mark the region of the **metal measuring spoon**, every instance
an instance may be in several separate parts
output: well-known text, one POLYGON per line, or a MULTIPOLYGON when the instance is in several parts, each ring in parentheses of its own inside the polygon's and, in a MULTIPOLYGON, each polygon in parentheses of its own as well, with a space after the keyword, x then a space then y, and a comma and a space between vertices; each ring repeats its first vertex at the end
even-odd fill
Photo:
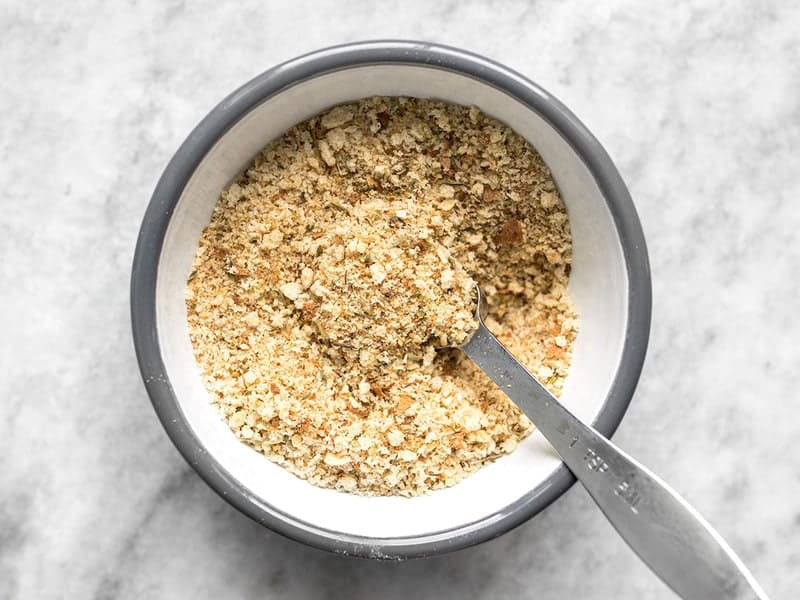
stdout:
POLYGON ((691 600, 766 599, 766 595, 742 562, 722 538, 701 515, 663 481, 616 446, 604 436, 572 414, 499 342, 483 323, 487 308, 485 296, 478 287, 476 318, 479 326, 460 347, 532 421, 583 485, 621 536, 650 568, 682 598, 691 600))

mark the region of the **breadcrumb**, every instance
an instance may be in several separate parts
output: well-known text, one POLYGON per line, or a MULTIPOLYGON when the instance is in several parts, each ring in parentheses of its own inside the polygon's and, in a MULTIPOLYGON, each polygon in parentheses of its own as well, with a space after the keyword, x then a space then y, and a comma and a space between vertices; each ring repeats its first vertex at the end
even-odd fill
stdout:
POLYGON ((186 303, 191 342, 213 402, 232 430, 244 442, 312 484, 360 494, 413 496, 454 484, 483 465, 512 450, 533 429, 530 422, 485 375, 458 350, 441 348, 458 344, 472 326, 472 293, 477 280, 489 301, 488 327, 554 394, 560 395, 579 321, 567 293, 572 251, 568 218, 552 176, 536 151, 516 133, 478 110, 430 100, 377 97, 337 107, 296 126, 266 147, 236 181, 223 192, 200 242, 187 287, 186 303))

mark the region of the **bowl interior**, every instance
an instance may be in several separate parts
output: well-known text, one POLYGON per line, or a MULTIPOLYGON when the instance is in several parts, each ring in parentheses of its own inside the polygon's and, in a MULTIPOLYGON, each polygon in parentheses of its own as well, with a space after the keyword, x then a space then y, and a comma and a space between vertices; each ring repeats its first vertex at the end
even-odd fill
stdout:
POLYGON ((568 210, 574 242, 574 261, 569 288, 581 318, 571 369, 562 399, 578 416, 592 420, 602 407, 617 372, 626 332, 628 289, 625 260, 612 215, 590 171, 573 149, 547 121, 507 93, 466 75, 437 68, 414 65, 388 64, 363 66, 332 72, 302 81, 263 101, 229 129, 206 155, 184 189, 172 216, 164 241, 157 274, 157 332, 166 371, 185 418, 208 453, 244 487, 253 500, 319 528, 367 537, 394 538, 422 535, 462 527, 483 519, 500 518, 507 507, 542 486, 561 462, 538 432, 526 439, 513 454, 500 459, 453 487, 413 499, 393 497, 363 497, 318 488, 302 481, 236 440, 210 403, 193 356, 186 323, 184 288, 202 229, 206 226, 220 191, 245 168, 259 150, 291 126, 335 104, 373 95, 429 97, 477 107, 509 125, 537 148, 552 171, 568 210))

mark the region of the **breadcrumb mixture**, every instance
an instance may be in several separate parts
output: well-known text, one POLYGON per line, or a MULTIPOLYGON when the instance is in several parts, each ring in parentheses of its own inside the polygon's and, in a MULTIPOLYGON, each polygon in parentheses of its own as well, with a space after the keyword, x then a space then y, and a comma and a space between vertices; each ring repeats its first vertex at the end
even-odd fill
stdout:
MULTIPOLYGON (((366 201, 353 207, 315 241, 326 250, 318 254, 312 267, 304 266, 298 281, 285 284, 279 289, 298 309, 311 311, 309 319, 318 342, 339 348, 350 362, 357 362, 366 370, 407 370, 404 365, 395 365, 396 359, 423 356, 427 363, 433 362, 437 347, 458 346, 477 325, 474 319, 474 297, 477 284, 454 259, 446 248, 430 238, 420 239, 417 232, 386 218, 383 202, 366 201)), ((408 209, 398 209, 401 215, 407 215, 408 209)))
POLYGON ((571 239, 567 215, 549 171, 534 149, 506 126, 475 109, 420 99, 376 97, 337 107, 296 126, 266 147, 220 198, 201 240, 187 286, 188 325, 194 352, 213 402, 236 436, 271 459, 315 485, 364 494, 413 496, 454 484, 489 461, 509 452, 531 431, 532 424, 460 350, 444 348, 461 343, 473 326, 474 285, 478 281, 489 303, 488 327, 556 395, 560 394, 577 332, 577 317, 566 291, 571 264, 571 239))

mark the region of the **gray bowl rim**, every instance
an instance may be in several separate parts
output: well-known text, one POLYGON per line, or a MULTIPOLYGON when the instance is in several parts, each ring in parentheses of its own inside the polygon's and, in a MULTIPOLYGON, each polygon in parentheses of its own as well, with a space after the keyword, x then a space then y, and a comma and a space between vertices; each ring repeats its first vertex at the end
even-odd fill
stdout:
POLYGON ((360 66, 382 64, 414 65, 460 73, 497 88, 530 108, 554 127, 583 160, 594 177, 613 216, 623 250, 629 285, 628 317, 622 354, 612 387, 593 424, 602 433, 611 437, 620 423, 631 400, 644 363, 650 328, 652 294, 649 262, 642 228, 629 192, 607 152, 582 123, 556 98, 517 72, 477 54, 446 46, 419 41, 381 40, 338 45, 306 54, 263 72, 221 101, 192 131, 169 162, 156 187, 143 218, 134 255, 130 292, 133 339, 140 371, 153 406, 169 437, 191 467, 227 502, 263 526, 302 543, 339 554, 390 560, 426 557, 460 549, 495 538, 533 517, 565 492, 576 480, 563 463, 543 482, 521 498, 492 515, 455 528, 406 537, 374 538, 325 529, 297 519, 267 504, 238 483, 206 450, 191 430, 170 383, 161 354, 156 323, 156 279, 164 236, 182 191, 204 156, 230 127, 264 100, 298 83, 326 73, 360 66))

